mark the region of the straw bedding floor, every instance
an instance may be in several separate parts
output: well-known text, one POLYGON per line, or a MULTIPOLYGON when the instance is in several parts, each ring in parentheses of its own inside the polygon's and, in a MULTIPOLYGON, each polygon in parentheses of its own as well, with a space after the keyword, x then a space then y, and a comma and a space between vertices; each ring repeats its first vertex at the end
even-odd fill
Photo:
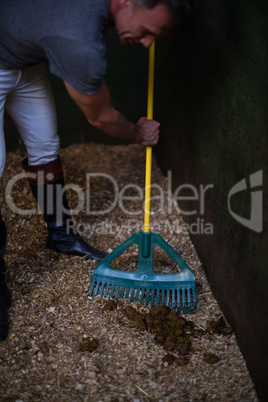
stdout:
MULTIPOLYGON (((87 294, 95 263, 76 257, 63 256, 44 248, 46 229, 41 215, 34 212, 35 203, 27 183, 20 175, 9 181, 22 172, 20 165, 21 153, 8 154, 3 186, 7 186, 8 192, 1 195, 2 214, 5 219, 9 233, 6 260, 8 267, 7 279, 12 291, 13 304, 10 310, 10 333, 8 339, 0 344, 0 401, 7 401, 150 401, 257 401, 256 393, 234 335, 211 292, 198 257, 168 190, 168 182, 154 162, 152 180, 155 185, 152 195, 157 196, 152 202, 152 230, 157 232, 175 248, 195 272, 198 285, 198 311, 194 314, 178 316, 168 309, 147 308, 137 303, 130 306, 128 302, 119 300, 89 299, 87 294), (24 210, 32 209, 31 213, 19 214, 24 210)), ((66 183, 71 184, 68 194, 71 206, 75 211, 74 220, 80 234, 93 245, 109 252, 138 230, 142 230, 143 216, 143 195, 145 156, 144 148, 137 146, 111 146, 84 144, 74 145, 60 152, 66 175, 66 183)), ((155 269, 165 273, 174 272, 175 268, 165 258, 159 249, 155 262, 155 269)), ((136 252, 134 247, 118 263, 122 269, 135 268, 136 252)))

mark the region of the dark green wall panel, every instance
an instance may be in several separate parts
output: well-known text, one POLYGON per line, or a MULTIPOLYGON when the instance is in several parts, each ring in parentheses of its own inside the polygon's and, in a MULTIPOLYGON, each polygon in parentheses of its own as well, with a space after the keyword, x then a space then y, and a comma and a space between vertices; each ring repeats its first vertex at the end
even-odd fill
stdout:
MULTIPOLYGON (((239 344, 245 357, 260 398, 264 401, 267 396, 268 344, 268 277, 267 262, 268 258, 267 211, 267 91, 268 87, 267 66, 267 42, 268 38, 267 3, 263 1, 203 1, 199 3, 195 18, 189 25, 171 35, 158 41, 156 62, 155 117, 161 121, 161 139, 157 151, 158 159, 164 170, 172 170, 174 189, 183 184, 189 184, 198 189, 200 185, 211 185, 205 196, 205 212, 183 217, 191 224, 203 219, 204 224, 210 223, 213 228, 212 234, 192 233, 192 237, 214 292, 223 310, 236 332, 239 344), (251 194, 249 186, 249 176, 259 171, 263 179, 261 185, 251 190, 262 192, 264 202, 255 206, 262 217, 263 227, 260 233, 246 227, 237 221, 230 211, 245 219, 251 219, 251 194), (245 178, 248 189, 234 194, 228 208, 228 195, 233 186, 245 178)), ((189 211, 196 209, 196 202, 188 200, 182 208, 189 211)))

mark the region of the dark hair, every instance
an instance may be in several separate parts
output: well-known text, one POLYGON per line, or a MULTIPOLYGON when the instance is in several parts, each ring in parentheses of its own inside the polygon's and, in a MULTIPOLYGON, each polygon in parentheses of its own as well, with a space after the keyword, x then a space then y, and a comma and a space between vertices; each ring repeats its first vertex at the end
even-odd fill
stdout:
POLYGON ((181 18, 186 19, 184 18, 189 18, 192 13, 193 9, 193 0, 134 0, 134 4, 136 7, 143 8, 151 9, 155 7, 156 5, 161 4, 165 4, 174 18, 176 20, 181 18))

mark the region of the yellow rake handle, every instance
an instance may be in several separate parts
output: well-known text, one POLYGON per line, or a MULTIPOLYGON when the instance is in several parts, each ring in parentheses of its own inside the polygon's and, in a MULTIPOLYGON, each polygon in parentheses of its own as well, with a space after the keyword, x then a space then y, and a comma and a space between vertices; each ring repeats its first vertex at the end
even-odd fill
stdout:
MULTIPOLYGON (((146 160, 145 183, 145 195, 144 218, 144 232, 150 232, 150 212, 151 190, 151 181, 152 159, 152 147, 147 146, 146 149, 146 160)), ((153 119, 153 105, 154 83, 154 72, 155 50, 155 42, 153 42, 149 49, 149 58, 148 81, 148 87, 147 110, 147 119, 153 119)))

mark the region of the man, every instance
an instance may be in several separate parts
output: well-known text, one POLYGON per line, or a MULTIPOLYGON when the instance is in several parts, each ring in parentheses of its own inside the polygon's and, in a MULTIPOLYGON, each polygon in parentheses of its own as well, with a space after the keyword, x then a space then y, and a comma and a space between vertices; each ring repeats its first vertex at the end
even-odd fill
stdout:
MULTIPOLYGON (((88 259, 101 260, 106 254, 86 243, 79 235, 67 230, 68 219, 71 219, 65 193, 59 203, 58 195, 64 187, 63 174, 59 156, 59 138, 57 132, 55 108, 50 86, 42 64, 48 61, 50 71, 64 81, 67 91, 84 113, 88 121, 97 128, 114 137, 141 145, 152 146, 158 142, 159 134, 159 123, 142 117, 136 124, 129 121, 118 111, 112 107, 109 91, 103 79, 106 67, 106 50, 105 41, 107 26, 114 25, 123 44, 139 43, 148 48, 157 36, 169 33, 190 10, 190 3, 186 0, 82 0, 78 1, 70 0, 1 0, 0 5, 0 177, 2 177, 5 164, 5 144, 3 128, 4 107, 13 119, 23 140, 28 156, 22 163, 29 181, 32 191, 40 206, 48 229, 47 248, 70 255, 84 256, 88 259)), ((0 215, 0 340, 4 340, 8 333, 7 310, 11 303, 10 293, 5 281, 6 266, 4 259, 7 235, 5 224, 0 215)))

